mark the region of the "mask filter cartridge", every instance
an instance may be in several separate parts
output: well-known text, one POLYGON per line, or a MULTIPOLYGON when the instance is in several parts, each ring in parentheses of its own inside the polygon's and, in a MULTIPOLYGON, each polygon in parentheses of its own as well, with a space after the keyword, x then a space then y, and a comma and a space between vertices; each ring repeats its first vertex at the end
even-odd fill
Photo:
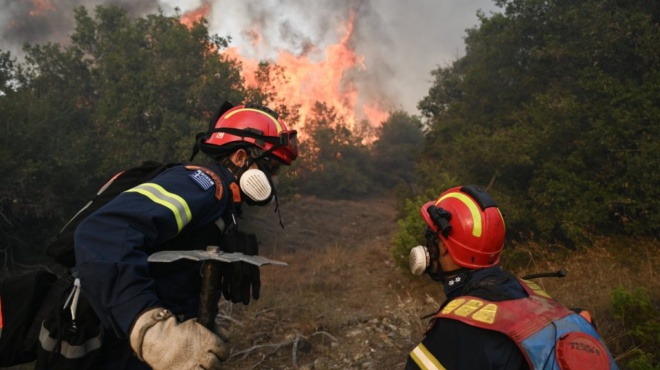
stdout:
POLYGON ((256 169, 249 169, 241 175, 239 182, 242 192, 255 202, 261 202, 267 200, 272 194, 272 188, 266 174, 260 170, 256 169))
POLYGON ((419 245, 411 249, 409 256, 409 261, 411 272, 415 275, 422 275, 430 264, 430 257, 428 249, 423 246, 419 245))

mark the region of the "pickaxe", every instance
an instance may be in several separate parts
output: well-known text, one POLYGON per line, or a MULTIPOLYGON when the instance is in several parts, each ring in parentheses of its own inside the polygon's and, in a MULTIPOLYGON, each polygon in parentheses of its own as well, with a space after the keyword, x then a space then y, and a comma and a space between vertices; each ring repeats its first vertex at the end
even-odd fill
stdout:
POLYGON ((232 253, 222 252, 218 246, 209 246, 206 251, 201 250, 179 251, 161 251, 151 254, 148 258, 148 262, 161 262, 166 263, 175 261, 181 259, 187 259, 197 261, 203 261, 202 270, 202 284, 200 295, 199 315, 196 321, 215 333, 215 320, 217 313, 217 303, 214 298, 217 291, 220 274, 220 262, 232 263, 237 262, 244 262, 259 266, 273 264, 271 265, 289 266, 284 262, 273 260, 257 255, 251 256, 236 252, 232 253))

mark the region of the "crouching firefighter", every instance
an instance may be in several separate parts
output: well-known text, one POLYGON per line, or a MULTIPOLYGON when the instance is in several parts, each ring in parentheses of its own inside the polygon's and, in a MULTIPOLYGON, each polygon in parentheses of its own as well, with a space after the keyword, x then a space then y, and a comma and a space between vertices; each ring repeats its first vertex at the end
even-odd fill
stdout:
POLYGON ((503 217, 493 199, 479 187, 463 186, 449 189, 441 194, 438 199, 424 204, 420 211, 426 226, 426 246, 413 247, 410 254, 410 266, 413 273, 419 275, 426 273, 434 280, 442 283, 447 298, 433 318, 423 340, 409 354, 406 369, 538 369, 585 370, 618 369, 611 354, 591 323, 582 316, 555 301, 535 283, 515 277, 498 266, 505 239, 505 226, 503 217))
MULTIPOLYGON (((169 263, 148 263, 148 257, 157 251, 206 250, 206 246, 219 246, 222 251, 256 255, 258 251, 256 236, 239 231, 235 220, 240 217, 242 204, 263 206, 277 200, 272 177, 277 175, 281 167, 290 165, 298 156, 296 130, 289 130, 273 110, 257 105, 232 105, 226 102, 211 120, 207 131, 197 135, 192 158, 200 151, 211 159, 207 164, 176 163, 165 166, 152 178, 122 192, 82 220, 76 227, 73 239, 75 254, 75 287, 66 303, 70 308, 72 303, 92 311, 98 319, 101 333, 96 340, 74 347, 58 338, 57 333, 40 333, 41 348, 51 352, 39 357, 37 368, 54 369, 61 358, 76 359, 76 351, 94 350, 93 360, 84 362, 89 369, 218 369, 230 353, 223 337, 198 322, 202 262, 182 259, 169 263)), ((212 292, 216 303, 221 296, 235 303, 249 304, 251 298, 258 299, 260 292, 260 267, 243 262, 222 263, 217 292, 212 292)))

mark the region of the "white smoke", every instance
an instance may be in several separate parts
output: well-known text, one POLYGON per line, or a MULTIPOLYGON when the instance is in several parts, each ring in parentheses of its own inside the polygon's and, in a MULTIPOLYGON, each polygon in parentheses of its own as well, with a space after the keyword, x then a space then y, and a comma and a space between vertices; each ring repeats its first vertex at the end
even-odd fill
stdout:
POLYGON ((236 46, 244 57, 262 60, 275 58, 279 50, 299 55, 322 59, 326 46, 336 44, 345 31, 342 27, 346 24, 352 11, 357 18, 351 43, 357 54, 364 57, 364 70, 354 76, 363 95, 368 99, 379 98, 387 101, 390 109, 403 109, 413 114, 417 113, 416 104, 427 94, 432 82, 430 72, 440 66, 444 66, 464 55, 465 30, 478 25, 476 13, 480 10, 487 14, 498 10, 492 0, 417 0, 411 1, 389 0, 190 0, 61 0, 39 1, 50 5, 53 10, 44 12, 38 17, 28 15, 33 3, 29 0, 0 0, 3 10, 0 16, 0 49, 20 56, 22 43, 66 42, 74 27, 73 8, 84 4, 91 13, 96 5, 113 3, 125 6, 134 16, 141 16, 161 8, 165 14, 173 14, 177 8, 183 13, 197 9, 205 3, 210 3, 212 11, 208 16, 210 33, 232 37, 231 46, 236 46), (257 31, 262 38, 256 47, 253 34, 249 31, 257 31))

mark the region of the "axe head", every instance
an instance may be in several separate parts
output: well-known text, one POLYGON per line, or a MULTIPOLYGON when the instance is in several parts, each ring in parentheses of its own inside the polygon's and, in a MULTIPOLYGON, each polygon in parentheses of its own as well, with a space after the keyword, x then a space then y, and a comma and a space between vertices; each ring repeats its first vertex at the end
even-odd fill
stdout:
POLYGON ((235 262, 246 262, 257 266, 268 265, 288 266, 287 263, 270 259, 265 257, 256 255, 252 256, 237 252, 231 253, 222 252, 217 246, 209 246, 206 251, 201 250, 163 251, 156 252, 148 256, 148 262, 169 263, 181 259, 187 259, 197 261, 216 260, 216 261, 232 263, 235 262))

